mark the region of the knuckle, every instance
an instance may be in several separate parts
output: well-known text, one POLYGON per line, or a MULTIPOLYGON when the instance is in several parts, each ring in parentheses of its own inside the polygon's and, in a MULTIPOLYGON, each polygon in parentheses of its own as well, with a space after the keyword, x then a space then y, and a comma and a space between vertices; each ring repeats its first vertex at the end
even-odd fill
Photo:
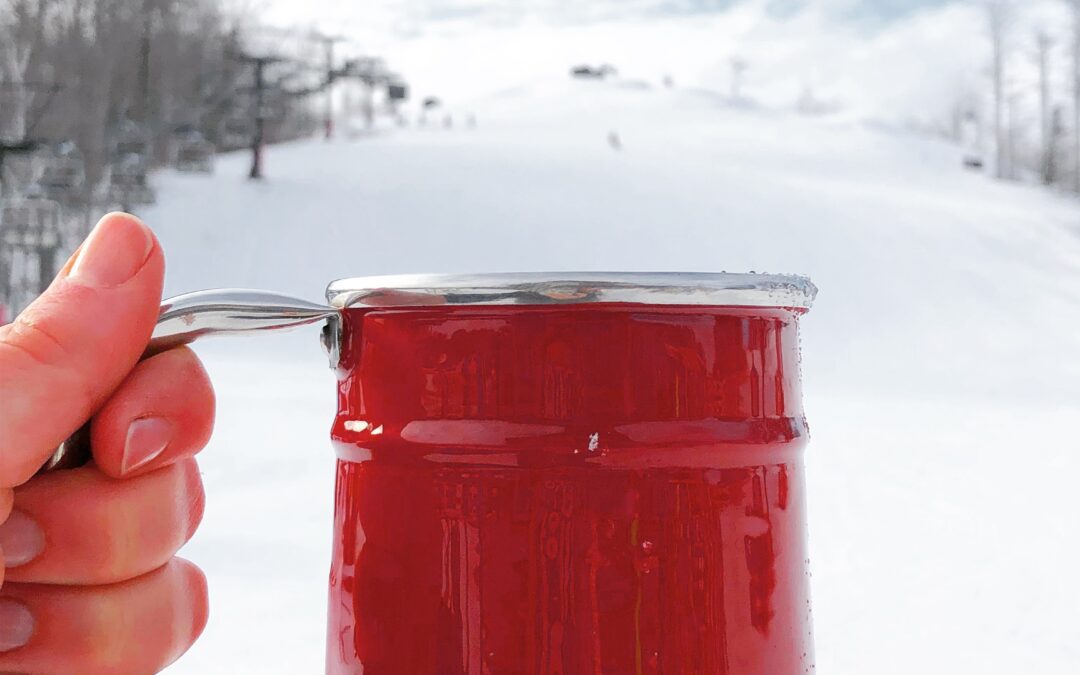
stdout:
POLYGON ((153 390, 158 397, 172 395, 176 402, 173 407, 194 410, 212 409, 215 404, 215 396, 209 376, 198 357, 188 347, 178 347, 155 355, 143 361, 136 366, 136 376, 128 384, 144 390, 153 390))
POLYGON ((184 617, 194 614, 193 601, 186 585, 182 568, 174 562, 168 562, 133 582, 127 588, 107 587, 96 593, 87 630, 80 634, 77 649, 82 653, 78 673, 120 675, 156 672, 190 645, 191 637, 184 617))
POLYGON ((92 673, 129 672, 123 669, 130 658, 131 644, 138 630, 137 626, 133 625, 130 613, 112 594, 102 593, 99 597, 94 599, 85 630, 73 638, 77 643, 72 645, 72 651, 81 655, 80 662, 81 672, 92 673))
POLYGON ((105 544, 96 553, 96 558, 87 561, 98 577, 95 581, 99 583, 112 583, 132 578, 146 571, 146 559, 157 555, 143 538, 139 521, 141 515, 120 500, 110 500, 100 506, 96 515, 102 532, 107 533, 105 544))
POLYGON ((107 534, 103 539, 98 533, 96 542, 88 541, 85 562, 89 583, 106 584, 130 580, 165 565, 188 539, 193 531, 192 519, 201 514, 202 504, 201 490, 193 491, 182 485, 182 477, 175 467, 167 467, 133 482, 122 490, 97 502, 89 516, 96 532, 107 534))
POLYGON ((201 361, 195 353, 188 347, 180 347, 162 355, 171 358, 171 366, 176 369, 177 376, 176 381, 184 384, 186 388, 197 391, 201 397, 213 399, 214 394, 209 377, 201 361))
POLYGON ((17 317, 9 327, 6 342, 39 364, 56 364, 72 357, 72 317, 93 305, 93 292, 87 289, 65 284, 50 288, 17 317))
POLYGON ((4 346, 20 354, 37 366, 49 366, 64 362, 71 352, 55 334, 44 317, 29 312, 20 315, 10 327, 4 346))
POLYGON ((36 372, 46 369, 60 383, 72 388, 84 401, 91 402, 95 400, 93 383, 78 375, 78 369, 65 368, 66 364, 77 363, 78 357, 68 343, 59 337, 58 332, 45 313, 28 310, 19 316, 14 323, 10 324, 3 340, 0 344, 0 352, 7 352, 12 355, 15 369, 27 372, 36 372))

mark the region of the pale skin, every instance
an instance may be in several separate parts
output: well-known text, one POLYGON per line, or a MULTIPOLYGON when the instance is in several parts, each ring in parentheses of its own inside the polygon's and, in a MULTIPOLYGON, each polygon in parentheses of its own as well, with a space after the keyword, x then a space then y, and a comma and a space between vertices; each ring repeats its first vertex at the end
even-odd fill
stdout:
POLYGON ((63 268, 48 290, 12 323, 0 328, 0 673, 143 675, 158 672, 185 652, 204 629, 208 612, 206 581, 200 569, 174 555, 193 534, 203 515, 204 493, 194 455, 207 443, 214 420, 214 395, 206 374, 195 355, 186 348, 173 349, 140 362, 158 313, 164 272, 164 254, 149 228, 130 215, 107 215, 63 268), (36 474, 60 442, 91 418, 93 463, 76 470, 36 474))

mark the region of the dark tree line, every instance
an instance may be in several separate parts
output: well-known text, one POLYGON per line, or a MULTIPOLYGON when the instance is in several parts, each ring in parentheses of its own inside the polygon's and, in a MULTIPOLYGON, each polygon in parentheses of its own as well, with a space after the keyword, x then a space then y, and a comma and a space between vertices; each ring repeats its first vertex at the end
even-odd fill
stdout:
MULTIPOLYGON (((244 144, 245 123, 252 115, 252 66, 243 60, 246 35, 258 29, 247 16, 227 14, 217 0, 0 0, 0 141, 14 142, 25 139, 74 141, 85 161, 88 184, 101 178, 118 135, 135 127, 148 138, 155 162, 165 159, 170 137, 180 126, 197 129, 219 146, 244 144)), ((281 97, 267 133, 270 140, 310 132, 314 122, 302 98, 281 97)))

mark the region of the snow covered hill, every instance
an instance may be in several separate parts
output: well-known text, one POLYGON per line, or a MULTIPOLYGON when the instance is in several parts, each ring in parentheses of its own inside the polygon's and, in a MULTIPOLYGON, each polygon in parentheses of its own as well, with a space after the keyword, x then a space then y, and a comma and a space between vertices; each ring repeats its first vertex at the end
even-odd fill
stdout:
MULTIPOLYGON (((1080 458, 1074 430, 1080 420, 1080 203, 1035 188, 1002 184, 960 170, 958 150, 938 142, 849 120, 817 119, 732 102, 708 92, 650 87, 646 82, 534 82, 455 111, 455 125, 390 129, 360 140, 311 141, 269 149, 265 183, 248 183, 243 154, 222 157, 214 176, 162 175, 159 204, 142 214, 161 236, 170 262, 166 289, 172 293, 214 286, 265 287, 317 299, 332 278, 380 273, 558 270, 660 270, 800 272, 810 274, 822 291, 803 327, 806 404, 813 432, 808 458, 814 605, 819 673, 1072 673, 1080 659, 1080 545, 1072 517, 1080 458), (461 124, 465 113, 477 115, 477 129, 461 124)), ((204 527, 184 552, 209 573, 213 606, 208 633, 169 673, 311 673, 322 669, 333 459, 326 436, 334 406, 333 382, 312 331, 253 341, 218 341, 199 346, 220 391, 218 432, 203 458, 209 501, 204 527)))

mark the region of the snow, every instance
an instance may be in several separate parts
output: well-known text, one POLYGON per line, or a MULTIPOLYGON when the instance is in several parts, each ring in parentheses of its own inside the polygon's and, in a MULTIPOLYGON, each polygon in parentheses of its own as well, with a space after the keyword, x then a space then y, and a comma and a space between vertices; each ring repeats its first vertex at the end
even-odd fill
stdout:
MULTIPOLYGON (((1074 482, 1080 463, 1073 430, 1080 419, 1080 203, 1034 187, 998 183, 960 169, 961 149, 884 127, 831 118, 814 119, 738 102, 703 90, 669 89, 625 81, 612 83, 537 80, 475 102, 479 128, 465 129, 458 109, 454 127, 386 129, 365 139, 301 142, 268 150, 266 182, 248 183, 243 153, 222 157, 214 176, 160 175, 158 204, 141 214, 158 232, 169 258, 168 293, 218 286, 262 287, 316 299, 333 278, 381 273, 576 270, 767 271, 809 273, 822 291, 803 323, 805 399, 813 436, 807 457, 814 612, 819 672, 841 674, 1074 672, 1080 656, 1080 544, 1076 543, 1074 482), (621 152, 607 144, 612 130, 622 139, 621 152)), ((211 585, 212 615, 205 636, 169 673, 304 673, 322 670, 334 460, 327 437, 334 406, 333 380, 313 329, 265 339, 208 341, 197 347, 218 387, 219 415, 216 435, 201 459, 209 499, 204 525, 182 554, 204 567, 211 585)))

